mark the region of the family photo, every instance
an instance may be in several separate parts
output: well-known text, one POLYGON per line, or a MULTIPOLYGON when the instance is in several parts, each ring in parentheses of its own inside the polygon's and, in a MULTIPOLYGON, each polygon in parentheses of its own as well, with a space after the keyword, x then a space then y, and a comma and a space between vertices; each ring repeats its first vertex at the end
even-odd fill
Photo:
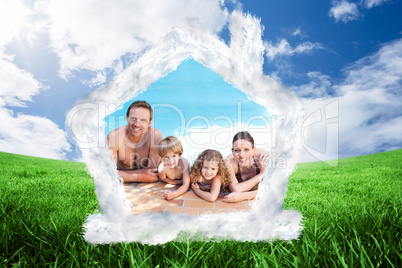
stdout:
POLYGON ((119 105, 119 109, 112 109, 104 119, 107 147, 112 151, 112 161, 124 186, 127 201, 134 215, 156 212, 163 213, 183 213, 191 215, 201 215, 207 213, 224 213, 242 211, 251 211, 258 192, 258 187, 267 169, 286 169, 286 160, 269 153, 277 131, 277 117, 269 113, 265 107, 252 101, 249 96, 232 85, 224 81, 222 77, 191 58, 187 58, 173 71, 149 86, 147 90, 139 94, 125 103, 119 105))
POLYGON ((154 115, 151 105, 144 101, 135 101, 129 107, 126 115, 127 125, 111 131, 107 137, 109 147, 113 152, 113 156, 119 175, 125 183, 132 182, 142 182, 147 183, 161 181, 165 183, 180 186, 176 191, 164 190, 164 197, 168 200, 178 197, 190 189, 203 200, 214 202, 221 191, 231 192, 221 200, 227 202, 235 202, 254 199, 257 194, 258 185, 264 174, 269 153, 265 150, 255 148, 254 140, 250 133, 246 131, 239 132, 233 137, 231 154, 224 157, 219 151, 212 149, 205 150, 197 157, 191 167, 189 161, 182 156, 184 148, 180 141, 176 137, 170 136, 164 138, 161 131, 151 126, 154 115))

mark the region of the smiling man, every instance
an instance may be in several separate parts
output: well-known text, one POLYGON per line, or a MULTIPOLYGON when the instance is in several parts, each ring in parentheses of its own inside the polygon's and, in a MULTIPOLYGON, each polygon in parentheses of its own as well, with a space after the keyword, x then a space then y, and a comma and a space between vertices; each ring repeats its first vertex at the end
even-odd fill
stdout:
POLYGON ((145 101, 134 101, 129 107, 127 111, 126 118, 128 124, 120 127, 114 130, 109 133, 107 139, 109 147, 113 152, 113 156, 117 166, 119 176, 126 182, 153 182, 158 180, 157 169, 161 159, 158 153, 158 143, 162 140, 163 136, 159 130, 152 127, 153 112, 151 106, 145 101))

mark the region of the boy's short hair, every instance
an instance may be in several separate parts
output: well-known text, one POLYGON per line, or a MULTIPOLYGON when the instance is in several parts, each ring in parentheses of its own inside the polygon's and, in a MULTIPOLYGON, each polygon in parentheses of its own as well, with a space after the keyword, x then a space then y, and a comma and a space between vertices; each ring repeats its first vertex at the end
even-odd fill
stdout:
POLYGON ((173 153, 177 154, 182 155, 183 151, 183 147, 181 143, 177 138, 172 136, 168 136, 160 141, 158 149, 158 154, 159 152, 160 157, 164 157, 167 153, 172 151, 173 153))

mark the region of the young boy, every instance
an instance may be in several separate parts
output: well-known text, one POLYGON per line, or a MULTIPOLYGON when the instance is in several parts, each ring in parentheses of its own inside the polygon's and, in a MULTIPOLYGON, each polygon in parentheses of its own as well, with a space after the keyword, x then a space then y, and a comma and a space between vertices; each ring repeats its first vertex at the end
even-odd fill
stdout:
POLYGON ((168 200, 172 199, 184 194, 189 188, 190 182, 189 168, 189 164, 186 159, 181 157, 183 151, 183 147, 180 141, 176 138, 172 136, 169 136, 164 139, 160 141, 158 150, 159 154, 162 159, 162 162, 159 166, 158 171, 158 175, 161 180, 166 183, 178 185, 182 185, 175 191, 165 190, 164 193, 164 197, 168 200))

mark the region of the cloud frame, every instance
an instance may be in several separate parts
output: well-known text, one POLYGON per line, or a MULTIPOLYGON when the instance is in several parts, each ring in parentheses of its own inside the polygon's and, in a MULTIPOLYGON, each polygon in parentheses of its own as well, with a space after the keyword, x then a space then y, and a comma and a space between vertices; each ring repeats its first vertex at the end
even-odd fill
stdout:
POLYGON ((300 146, 300 132, 302 107, 296 95, 262 73, 263 55, 264 49, 261 38, 261 28, 260 21, 250 15, 244 15, 239 12, 232 12, 229 28, 231 35, 230 48, 215 34, 209 31, 196 19, 188 19, 179 27, 174 28, 164 39, 125 70, 111 83, 101 87, 77 103, 67 115, 66 123, 71 127, 89 171, 94 178, 101 214, 90 215, 85 225, 86 230, 85 239, 92 243, 101 243, 133 241, 149 244, 160 244, 176 239, 181 231, 195 235, 200 233, 212 239, 229 239, 243 241, 257 241, 273 239, 294 239, 298 237, 301 229, 300 224, 301 214, 295 211, 283 211, 282 206, 287 188, 287 181, 295 166, 300 146), (279 121, 278 138, 271 152, 276 157, 286 159, 286 165, 281 168, 267 170, 265 180, 260 183, 258 198, 251 212, 244 213, 236 212, 220 215, 205 215, 194 217, 183 214, 172 214, 158 215, 152 214, 132 216, 125 198, 123 186, 119 181, 117 171, 111 159, 111 153, 104 141, 104 127, 100 122, 109 112, 107 108, 110 104, 118 106, 131 99, 154 82, 175 70, 180 63, 190 57, 222 76, 224 80, 247 94, 254 101, 266 107, 270 113, 282 116, 279 121))

